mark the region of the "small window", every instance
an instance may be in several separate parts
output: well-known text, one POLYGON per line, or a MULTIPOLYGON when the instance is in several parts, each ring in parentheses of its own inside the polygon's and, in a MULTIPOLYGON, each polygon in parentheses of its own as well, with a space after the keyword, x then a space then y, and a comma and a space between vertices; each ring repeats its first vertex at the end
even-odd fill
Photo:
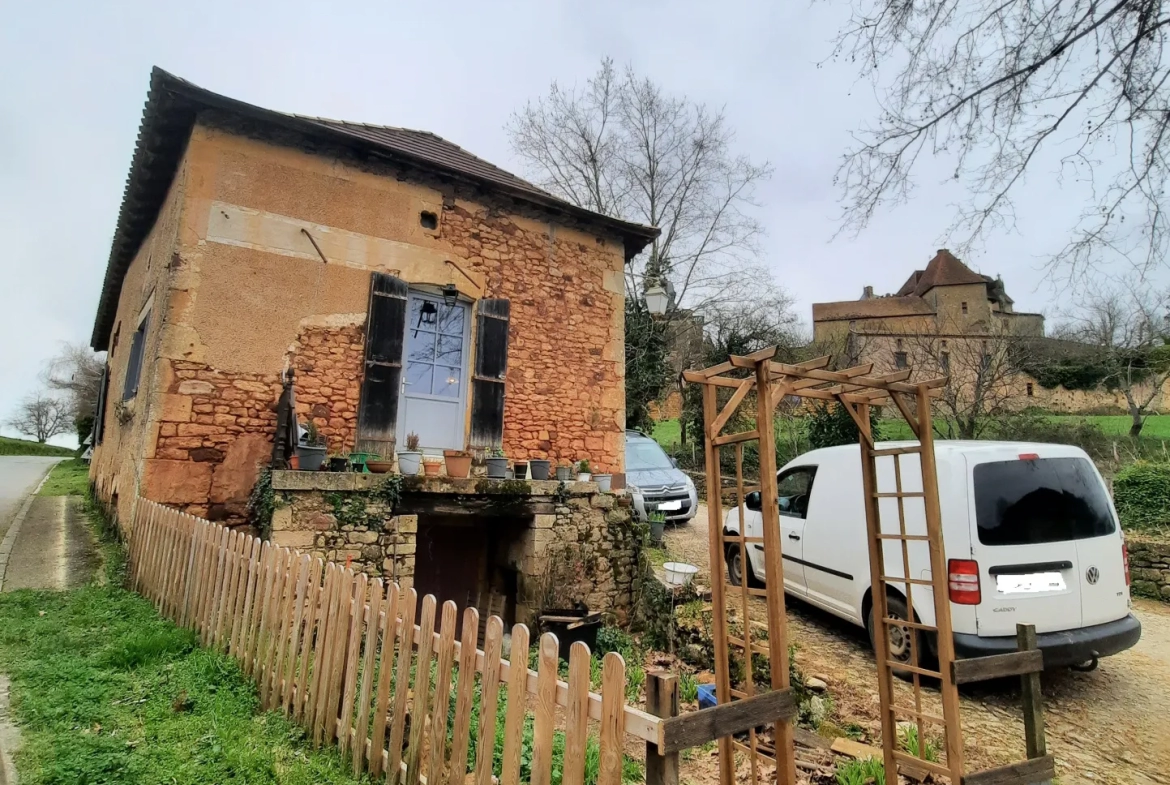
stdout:
POLYGON ((1026 383, 1026 393, 1027 397, 1034 397, 1034 390, 1033 383, 1029 382, 1030 383, 1026 383))
POLYGON ((939 357, 941 370, 945 373, 949 373, 950 369, 950 359, 949 352, 942 352, 939 357))
POLYGON ((903 351, 904 347, 903 343, 903 339, 897 338, 895 344, 896 351, 900 352, 903 351))
POLYGON ((978 537, 982 544, 992 546, 1029 545, 1087 539, 1113 534, 1115 527, 1107 493, 1088 460, 1083 458, 1045 458, 1030 460, 1014 460, 983 463, 974 466, 973 479, 978 537))
POLYGON ((149 327, 150 317, 149 309, 142 318, 139 326, 132 339, 124 383, 123 400, 129 400, 135 397, 138 390, 146 335, 149 327))
POLYGON ((947 351, 948 347, 948 345, 947 340, 943 339, 940 343, 940 347, 942 351, 947 351))
POLYGON ((965 301, 961 301, 961 311, 964 315, 968 314, 968 303, 965 301))
POLYGON ((803 519, 807 517, 808 508, 811 491, 817 467, 800 467, 789 470, 777 478, 777 491, 780 514, 803 519))
POLYGON ((908 362, 907 353, 903 351, 895 352, 894 356, 896 369, 904 369, 908 367, 908 362))
POLYGON ((424 229, 432 231, 437 230, 438 226, 438 221, 436 213, 424 210, 420 214, 420 224, 424 229))

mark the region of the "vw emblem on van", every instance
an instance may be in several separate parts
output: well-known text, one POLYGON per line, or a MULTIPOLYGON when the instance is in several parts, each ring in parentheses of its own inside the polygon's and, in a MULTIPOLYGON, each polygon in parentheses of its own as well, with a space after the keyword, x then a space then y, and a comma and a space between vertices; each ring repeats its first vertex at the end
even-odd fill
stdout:
POLYGON ((1091 585, 1096 585, 1100 577, 1098 568, 1092 565, 1086 572, 1086 580, 1091 585))

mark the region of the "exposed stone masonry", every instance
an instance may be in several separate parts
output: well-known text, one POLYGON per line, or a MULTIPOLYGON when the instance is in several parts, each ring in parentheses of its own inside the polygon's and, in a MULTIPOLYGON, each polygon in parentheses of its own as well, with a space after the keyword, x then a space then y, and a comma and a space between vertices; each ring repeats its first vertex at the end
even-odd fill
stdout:
POLYGON ((1130 532, 1126 537, 1132 583, 1132 594, 1159 599, 1165 602, 1170 602, 1170 542, 1161 541, 1134 535, 1130 532))

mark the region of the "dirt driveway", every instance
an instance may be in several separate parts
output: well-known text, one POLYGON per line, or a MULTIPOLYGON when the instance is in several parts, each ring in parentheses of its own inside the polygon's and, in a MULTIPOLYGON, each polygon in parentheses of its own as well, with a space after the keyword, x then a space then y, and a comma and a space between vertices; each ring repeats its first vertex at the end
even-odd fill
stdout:
MULTIPOLYGON (((1170 785, 1170 735, 1164 725, 1170 715, 1170 606, 1147 600, 1134 600, 1134 611, 1143 624, 1142 640, 1134 649, 1103 660, 1095 672, 1054 671, 1043 674, 1048 751, 1056 756, 1061 783, 1109 783, 1113 785, 1170 785)), ((835 703, 837 723, 856 722, 875 740, 880 738, 879 709, 875 666, 864 631, 796 600, 789 602, 789 635, 797 645, 796 662, 805 674, 821 677, 828 683, 835 703)), ((961 704, 968 771, 1020 760, 1024 756, 1018 680, 1005 680, 963 688, 961 704)), ((706 578, 708 561, 706 511, 703 506, 690 525, 668 529, 665 540, 668 553, 701 567, 700 578, 706 578)))

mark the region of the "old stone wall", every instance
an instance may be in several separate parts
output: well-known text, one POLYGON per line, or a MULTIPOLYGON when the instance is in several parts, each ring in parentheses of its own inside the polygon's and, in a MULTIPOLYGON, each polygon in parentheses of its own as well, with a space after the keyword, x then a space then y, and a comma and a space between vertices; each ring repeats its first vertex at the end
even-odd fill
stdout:
MULTIPOLYGON (((539 611, 546 608, 573 608, 582 605, 608 614, 618 625, 629 623, 641 589, 643 527, 631 520, 628 498, 623 494, 599 492, 595 483, 567 483, 562 491, 556 481, 523 483, 523 493, 517 485, 489 487, 484 480, 412 477, 403 479, 402 493, 416 501, 424 493, 470 504, 500 496, 500 489, 509 494, 506 502, 518 504, 512 517, 526 519, 526 525, 499 555, 501 564, 518 572, 515 602, 517 622, 533 623, 539 611), (526 514, 523 509, 538 509, 545 512, 526 514)), ((270 539, 276 544, 300 549, 325 559, 350 564, 372 576, 391 578, 405 588, 414 586, 418 558, 429 558, 417 552, 419 526, 430 525, 425 516, 391 511, 381 491, 386 475, 339 473, 274 472, 272 482, 280 504, 272 520, 270 539)), ((475 525, 492 525, 484 519, 475 525)))
POLYGON ((1170 602, 1170 542, 1131 534, 1126 534, 1126 539, 1132 584, 1131 591, 1135 595, 1159 599, 1165 602, 1170 602))

